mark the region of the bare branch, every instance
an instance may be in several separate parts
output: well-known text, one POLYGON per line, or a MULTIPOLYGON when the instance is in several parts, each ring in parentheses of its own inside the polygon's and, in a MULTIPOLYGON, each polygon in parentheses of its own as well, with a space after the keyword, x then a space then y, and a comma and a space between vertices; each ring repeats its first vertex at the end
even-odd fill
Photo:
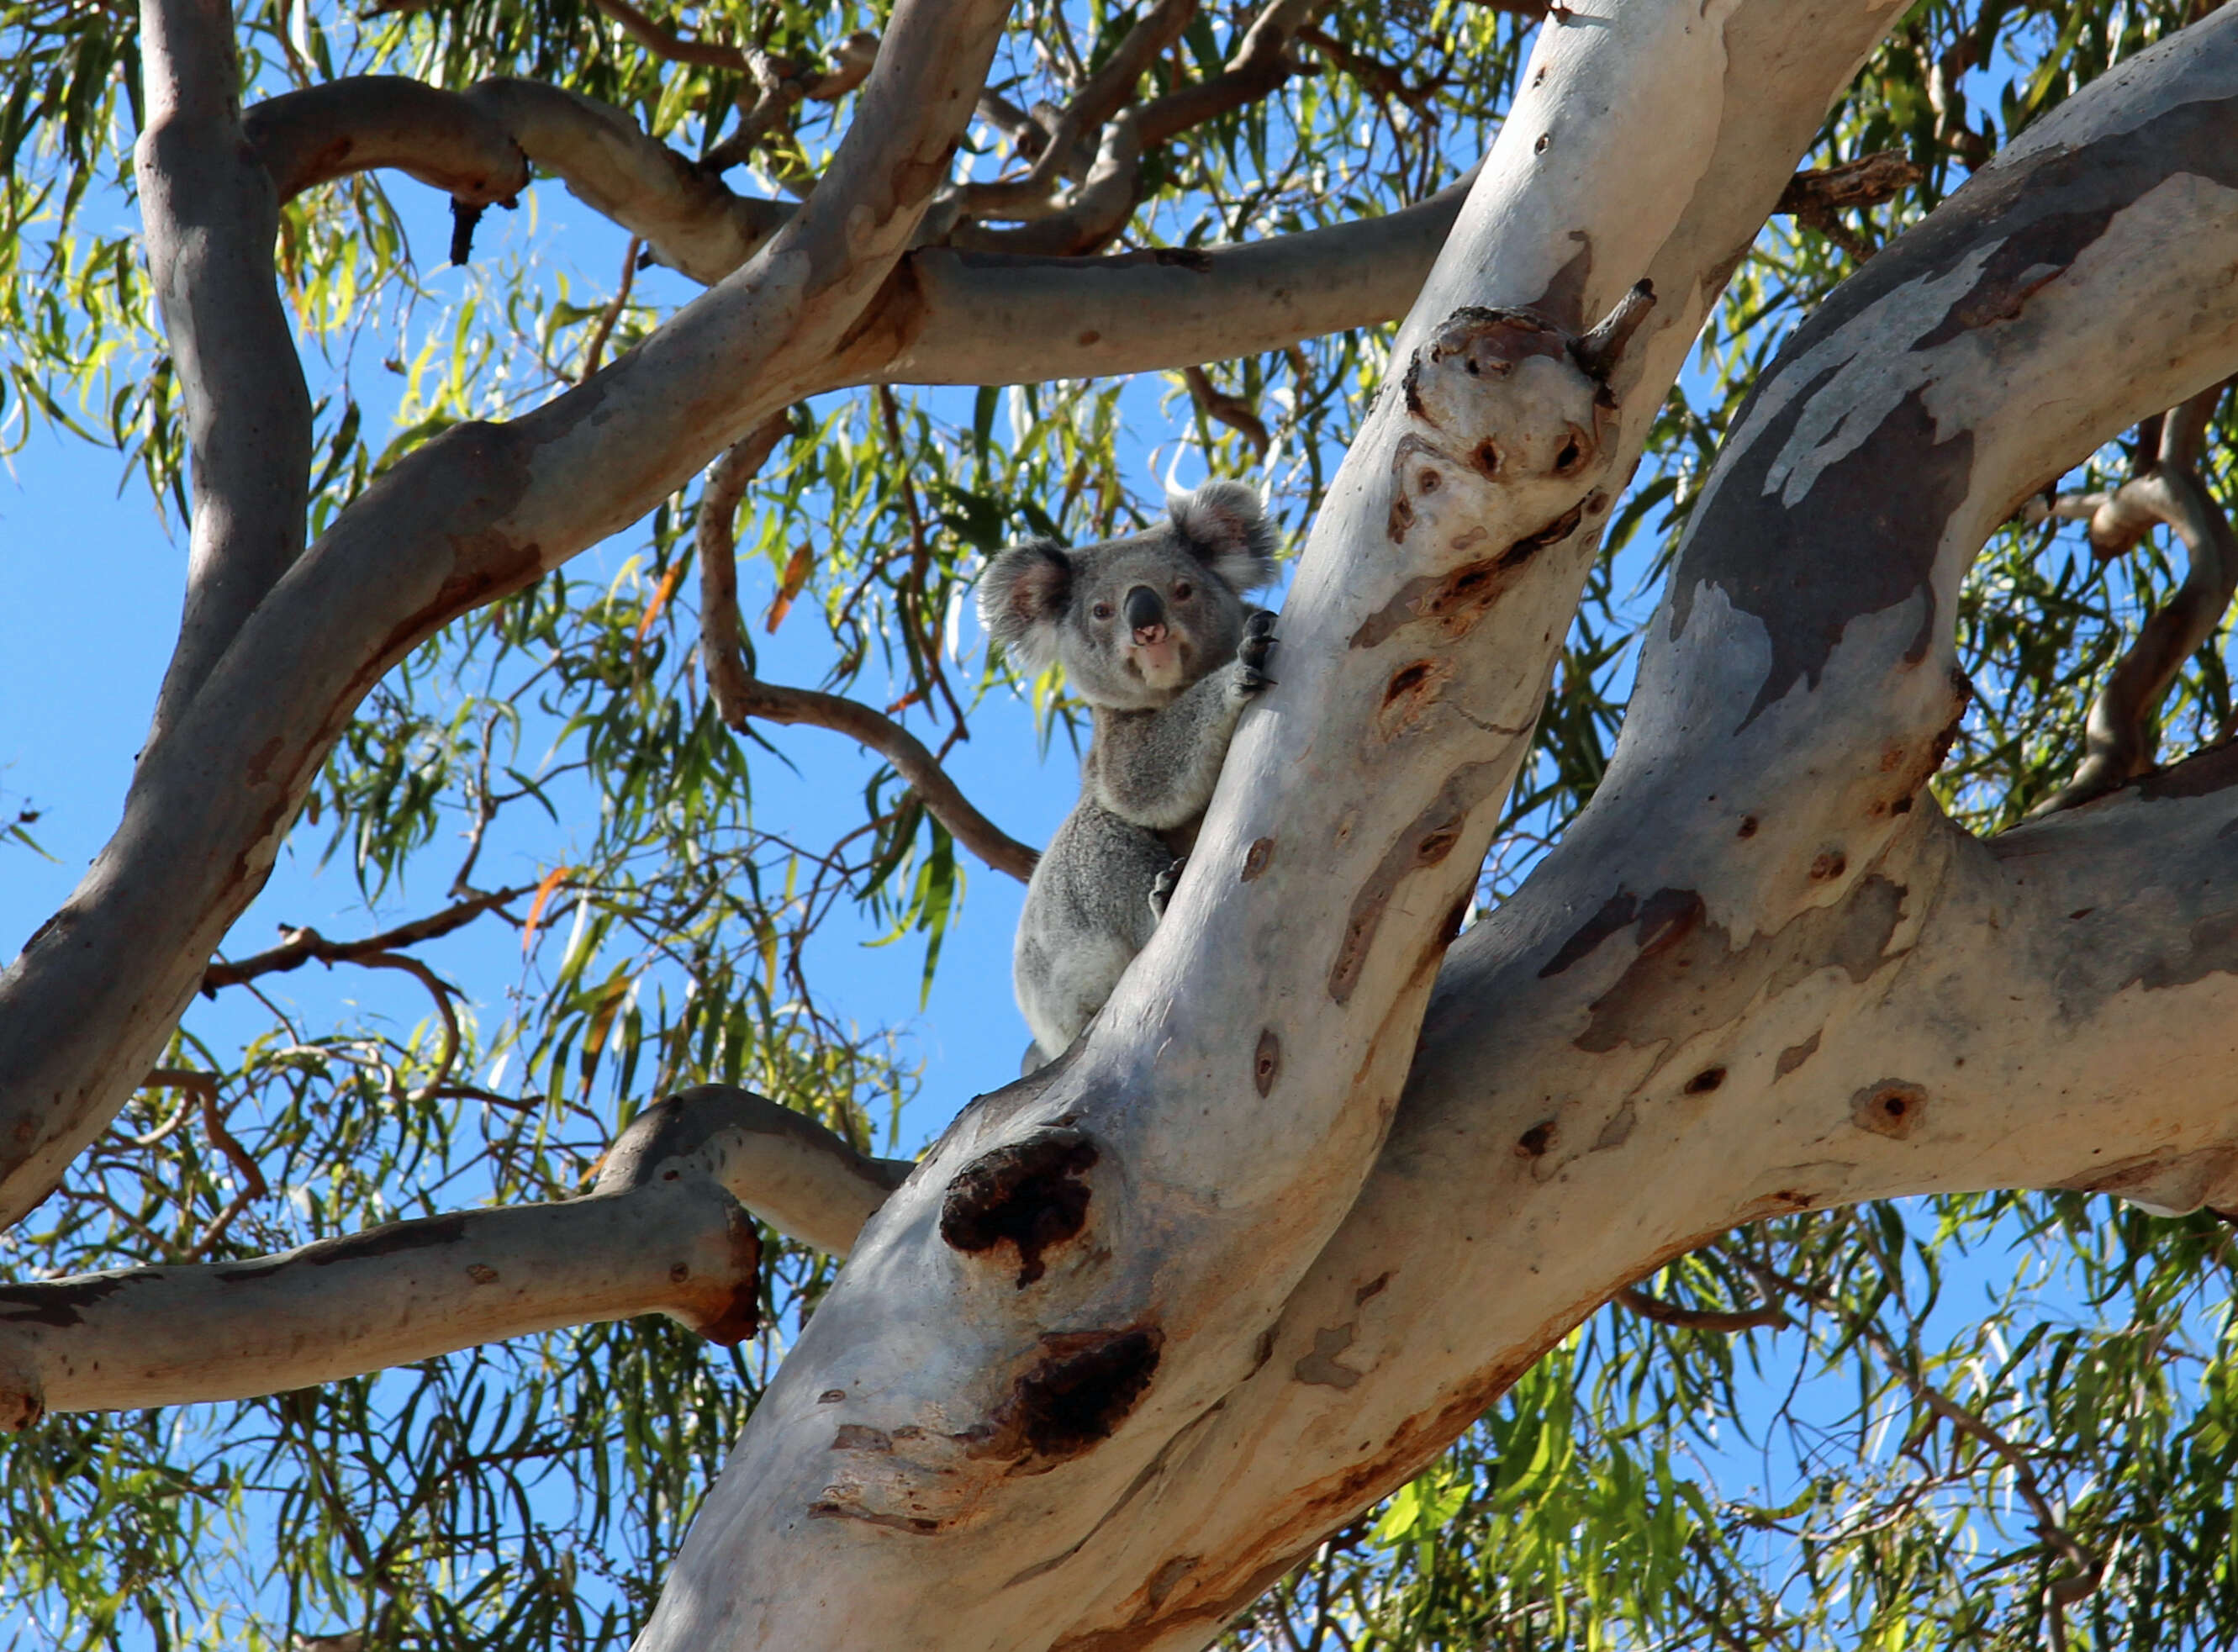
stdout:
POLYGON ((1195 403, 1205 416, 1240 433, 1251 446, 1256 456, 1263 459, 1272 444, 1269 434, 1254 408, 1241 397, 1218 391, 1201 366, 1190 366, 1183 368, 1183 376, 1195 403))
POLYGON ((281 95, 249 108, 242 122, 244 134, 268 170, 281 202, 321 183, 377 168, 395 168, 470 206, 511 201, 531 182, 527 159, 504 123, 474 99, 401 76, 367 76, 342 79, 281 95))
POLYGON ((478 895, 429 915, 356 941, 331 942, 309 927, 283 929, 281 945, 235 963, 213 962, 203 973, 200 989, 206 995, 270 974, 292 970, 314 961, 328 964, 365 961, 376 955, 387 955, 454 932, 481 915, 533 892, 534 884, 478 895))
POLYGON ((1793 215, 1810 221, 1836 212, 1878 205, 1919 181, 1921 171, 1902 150, 1877 151, 1832 167, 1797 172, 1784 189, 1773 211, 1793 215))
POLYGON ((696 532, 701 581, 701 657, 711 694, 725 724, 742 731, 755 717, 779 724, 807 724, 844 733, 884 757, 950 834, 988 864, 1023 881, 1030 878, 1037 853, 1000 830, 969 802, 927 747, 897 722, 871 708, 836 695, 767 684, 754 677, 746 660, 737 598, 734 516, 746 488, 789 426, 789 414, 780 412, 732 446, 712 470, 701 499, 696 532))
POLYGON ((356 1375, 480 1344, 572 1325, 661 1312, 717 1343, 736 1343, 756 1330, 759 1246, 752 1223, 731 1195, 703 1176, 606 1186, 592 1198, 554 1204, 454 1213, 324 1240, 274 1257, 196 1266, 173 1265, 0 1286, 0 1430, 26 1427, 45 1411, 84 1411, 245 1398, 356 1375))
MULTIPOLYGON (((117 831, 64 906, 0 975, 0 1216, 10 1223, 46 1195, 72 1157, 102 1131, 156 1061, 218 940, 267 878, 281 843, 337 732, 381 674, 453 615, 515 591, 649 509, 748 427, 822 385, 910 243, 988 72, 1005 11, 1002 0, 900 0, 854 119, 819 187, 748 268, 594 378, 508 423, 467 421, 416 448, 381 475, 254 611, 169 738, 142 753, 117 831)), ((477 89, 534 159, 555 132, 626 185, 637 172, 665 175, 672 202, 687 195, 692 170, 627 122, 548 89, 497 82, 477 89)))
POLYGON ((1686 1308, 1666 1301, 1632 1285, 1617 1291, 1613 1299, 1630 1312, 1656 1323, 1712 1332, 1737 1333, 1761 1328, 1785 1329, 1792 1323, 1777 1305, 1743 1311, 1718 1311, 1686 1308))
POLYGON ((216 0, 142 0, 140 35, 146 84, 146 122, 134 151, 148 262, 182 391, 192 466, 191 532, 187 591, 179 641, 158 697, 151 743, 175 724, 248 616, 299 556, 304 544, 311 446, 311 405, 275 279, 272 252, 279 219, 273 182, 244 146, 237 93, 240 79, 229 9, 216 0))
POLYGON ((1014 229, 993 229, 963 221, 947 235, 948 244, 965 251, 992 251, 1063 257, 1091 253, 1109 243, 1124 228, 1136 206, 1141 147, 1136 113, 1129 109, 1105 124, 1094 164, 1080 186, 1030 210, 1022 207, 1007 215, 1029 220, 1014 229))
POLYGON ((2220 384, 2173 410, 2161 423, 2157 452, 2146 469, 2109 494, 2061 497, 2047 506, 2033 500, 2035 520, 2054 515, 2087 521, 2091 545, 2102 559, 2132 549, 2155 522, 2171 525, 2189 554, 2186 578, 2175 595, 2143 621, 2137 638, 2110 673, 2086 716, 2084 757, 2069 783, 2031 811, 2035 817, 2055 813, 2100 797, 2151 768, 2156 743, 2155 712, 2185 662, 2216 631, 2238 588, 2238 540, 2196 467, 2200 441, 2225 387, 2220 384))
POLYGON ((680 1091, 641 1112, 601 1160, 596 1186, 602 1193, 685 1173, 709 1176, 778 1231, 842 1258, 849 1254, 863 1226, 915 1168, 914 1161, 871 1158, 805 1115, 751 1091, 712 1084, 680 1091))
POLYGON ((625 32, 642 47, 665 59, 709 67, 743 71, 747 68, 746 56, 738 48, 712 42, 684 40, 667 26, 654 21, 626 0, 593 0, 599 10, 621 25, 625 32))
POLYGON ((626 243, 622 269, 615 292, 601 314, 586 348, 583 366, 577 380, 586 379, 598 371, 606 346, 631 296, 643 243, 642 239, 632 235, 626 243))

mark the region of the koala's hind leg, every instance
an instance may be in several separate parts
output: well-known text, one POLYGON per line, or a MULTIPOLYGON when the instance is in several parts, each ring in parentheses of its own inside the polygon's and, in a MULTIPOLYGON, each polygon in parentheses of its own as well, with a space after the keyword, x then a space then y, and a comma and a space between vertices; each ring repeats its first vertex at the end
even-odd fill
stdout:
POLYGON ((1020 922, 1013 961, 1017 1001, 1041 1052, 1051 1060, 1067 1047, 1099 1009, 1155 926, 1149 902, 1150 890, 1174 858, 1158 837, 1084 799, 1058 830, 1036 866, 1020 922))

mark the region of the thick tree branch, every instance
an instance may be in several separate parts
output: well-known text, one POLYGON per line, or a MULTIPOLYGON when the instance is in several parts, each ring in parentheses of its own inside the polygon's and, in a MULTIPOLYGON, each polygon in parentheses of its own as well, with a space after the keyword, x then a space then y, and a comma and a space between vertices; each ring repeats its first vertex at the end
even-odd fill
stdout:
POLYGON ((565 1203, 453 1213, 317 1242, 275 1257, 199 1265, 152 1267, 0 1286, 0 1429, 23 1429, 44 1412, 109 1410, 246 1398, 353 1376, 506 1338, 652 1312, 666 1313, 715 1342, 733 1343, 754 1333, 758 1298, 758 1244, 752 1224, 732 1197, 707 1179, 678 1176, 565 1203))
MULTIPOLYGON (((1844 286, 1768 370, 1700 500, 1645 653, 1617 758, 1586 812, 1521 889, 1453 949, 1391 1136, 1345 1224, 1290 1301, 1264 1358, 1136 1492, 1128 1533, 1097 1533, 1051 1575, 1078 1595, 1064 1646, 1194 1644, 1314 1541, 1419 1470, 1586 1312, 1642 1272, 1750 1219, 1857 1199, 1992 1187, 2083 1186, 2170 1210, 2238 1203, 2238 841, 2224 835, 2238 763, 2226 750, 1983 846, 1938 817, 1926 787, 1961 707, 1950 608, 1966 565, 2016 501, 2113 433, 2238 367, 2238 299, 2223 277, 2238 248, 2238 14, 2221 13, 2093 85, 1844 286), (2036 386, 2097 386, 2102 399, 2049 406, 2036 386), (1887 511, 1889 475, 1906 477, 1901 512, 1887 511)), ((1727 25, 1735 66, 1824 44, 1830 71, 1846 74, 1848 43, 1783 34, 1815 20, 1766 8, 1727 25)))
POLYGON ((301 552, 306 528, 311 439, 309 400, 273 273, 278 208, 271 182, 243 146, 230 10, 217 0, 143 0, 140 39, 146 83, 146 122, 134 150, 147 258, 180 385, 193 466, 189 576, 180 638, 155 708, 156 737, 177 721, 255 607, 301 552))
POLYGON ((711 694, 725 724, 742 732, 755 717, 780 724, 808 724, 845 734, 883 756, 954 837, 988 864, 1023 882, 1030 876, 1037 852, 1005 835, 970 803, 927 747, 897 721, 865 705, 833 694, 771 684, 754 677, 747 662, 737 603, 734 516, 748 485, 790 427, 789 414, 781 411, 728 450, 712 468, 700 501, 696 532, 701 581, 701 659, 711 694))
POLYGON ((472 98, 398 76, 347 78, 281 95, 249 108, 242 122, 243 133, 268 172, 281 203, 317 185, 376 168, 394 168, 471 206, 492 204, 516 197, 530 182, 529 162, 507 126, 487 107, 472 98))

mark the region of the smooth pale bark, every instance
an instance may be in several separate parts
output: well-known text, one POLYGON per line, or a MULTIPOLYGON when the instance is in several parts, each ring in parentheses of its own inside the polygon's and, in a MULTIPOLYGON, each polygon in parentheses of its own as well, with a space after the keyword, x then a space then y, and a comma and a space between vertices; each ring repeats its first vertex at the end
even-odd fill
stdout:
POLYGON ((2238 766, 2225 750, 2089 807, 1980 844, 1940 817, 1924 789, 1963 697, 1952 677, 1952 602, 1963 568, 2016 501, 2106 437, 2238 366, 2237 17, 2224 12, 2085 92, 1847 286, 1782 355, 1722 455, 1648 646, 1618 758, 1586 812, 1520 893, 1453 948, 1392 1135, 1350 1216, 1288 1304, 1259 1372, 1229 1392, 1065 1564, 1067 1647, 1193 1648, 1322 1536, 1413 1475, 1553 1343, 1617 1288, 1718 1233, 1762 1216, 1868 1198, 2004 1186, 2097 1187, 2176 1210, 2238 1197, 2238 841, 2228 833, 2238 766))
POLYGON ((756 1331, 760 1248, 749 1210, 782 1232, 844 1256, 864 1222, 915 1165, 866 1156, 816 1122, 753 1092, 708 1085, 681 1092, 641 1111, 601 1159, 592 1198, 546 1205, 451 1213, 317 1242, 282 1255, 204 1265, 162 1265, 0 1286, 0 1432, 28 1427, 44 1412, 162 1405, 267 1394, 438 1356, 466 1346, 572 1325, 660 1312, 714 1341, 732 1344, 756 1331))
MULTIPOLYGON (((1382 1138, 1449 924, 1466 900, 1592 552, 1597 523, 1717 286, 1768 211, 1833 96, 1893 9, 1632 4, 1573 13, 1542 35, 1525 86, 1397 348, 1408 387, 1382 400, 1331 491, 1281 624, 1280 687, 1247 715, 1168 920, 1081 1044, 1060 1064, 970 1109, 871 1225, 760 1407, 686 1544, 642 1647, 1045 1646, 1111 1573, 1075 1561, 1134 1523, 1135 1500, 1264 1359, 1274 1316, 1350 1204, 1382 1138), (1527 304, 1578 332, 1644 273, 1662 294, 1604 421, 1572 402, 1558 363, 1535 356, 1496 380, 1481 322, 1448 323, 1461 305, 1527 304), (1588 454, 1563 474, 1560 444, 1574 438, 1588 454)), ((1208 1637, 1218 1622, 1195 1600, 1189 1633, 1208 1637)))
POLYGON ((278 1256, 213 1265, 149 1267, 0 1286, 0 1431, 27 1427, 43 1413, 132 1408, 254 1397, 373 1371, 494 1340, 660 1312, 718 1343, 736 1343, 757 1329, 759 1247, 752 1218, 719 1185, 697 1176, 564 1203, 452 1213, 318 1242, 278 1256))
POLYGON ((140 21, 147 121, 135 150, 149 278, 162 313, 192 454, 189 558, 181 634, 156 702, 156 739, 180 716, 248 617, 303 549, 309 477, 311 407, 284 308, 274 285, 273 253, 278 208, 272 182, 242 143, 231 10, 219 0, 144 0, 140 21))
POLYGON ((120 827, 71 897, 0 976, 0 1225, 36 1205, 150 1068, 222 934, 262 885, 309 783, 359 701, 387 669, 449 618, 519 587, 643 513, 755 421, 818 387, 836 350, 908 247, 982 85, 1004 13, 999 0, 904 0, 859 102, 859 115, 813 198, 745 267, 610 367, 520 421, 456 426, 403 460, 372 486, 259 603, 196 694, 142 757, 120 827))

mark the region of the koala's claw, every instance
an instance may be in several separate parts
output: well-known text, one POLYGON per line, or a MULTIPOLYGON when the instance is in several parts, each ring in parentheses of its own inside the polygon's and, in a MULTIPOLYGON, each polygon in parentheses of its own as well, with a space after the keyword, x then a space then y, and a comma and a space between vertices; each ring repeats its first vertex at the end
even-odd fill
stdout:
POLYGON ((1175 859, 1155 881, 1148 895, 1149 904, 1155 919, 1162 922, 1171 897, 1177 886, 1187 862, 1187 856, 1175 859))
POLYGON ((1241 685, 1246 692, 1255 692, 1276 683, 1265 671, 1279 642, 1273 632, 1277 616, 1264 609, 1254 611, 1245 620, 1242 639, 1237 653, 1241 685))

